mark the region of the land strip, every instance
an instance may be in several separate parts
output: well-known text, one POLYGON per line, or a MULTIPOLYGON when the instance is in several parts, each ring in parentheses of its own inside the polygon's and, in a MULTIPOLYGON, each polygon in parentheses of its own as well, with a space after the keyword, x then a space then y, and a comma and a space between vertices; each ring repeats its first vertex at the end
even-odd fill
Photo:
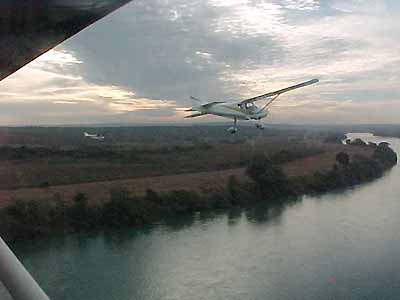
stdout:
MULTIPOLYGON (((110 199, 110 192, 114 190, 125 190, 134 195, 141 196, 150 188, 155 191, 160 192, 165 192, 175 190, 183 190, 201 192, 206 193, 212 191, 218 191, 224 189, 229 176, 234 176, 241 182, 246 181, 245 168, 232 168, 223 170, 199 172, 172 175, 156 176, 151 176, 139 178, 101 181, 85 183, 61 185, 39 188, 22 188, 10 190, 0 190, 0 208, 5 207, 17 199, 24 200, 31 200, 33 199, 42 201, 53 200, 57 198, 69 201, 78 193, 84 193, 88 198, 90 204, 98 204, 106 202, 110 199)), ((304 158, 291 161, 283 164, 282 166, 285 173, 288 177, 305 176, 311 175, 317 172, 323 173, 331 170, 336 161, 336 154, 341 151, 345 151, 351 156, 358 154, 370 157, 372 154, 372 150, 366 147, 360 147, 330 144, 325 146, 324 152, 304 158)))

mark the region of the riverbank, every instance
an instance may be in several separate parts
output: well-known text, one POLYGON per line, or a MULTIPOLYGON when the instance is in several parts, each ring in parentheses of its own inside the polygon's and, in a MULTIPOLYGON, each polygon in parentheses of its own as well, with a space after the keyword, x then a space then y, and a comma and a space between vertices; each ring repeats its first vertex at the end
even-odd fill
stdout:
MULTIPOLYGON (((124 190, 134 196, 144 196, 148 187, 158 193, 163 193, 177 190, 194 191, 201 194, 207 194, 224 190, 229 177, 234 175, 239 182, 245 183, 248 179, 245 173, 246 166, 223 169, 182 173, 170 175, 146 176, 146 173, 137 178, 118 179, 69 184, 55 185, 40 187, 22 187, 15 189, 0 189, 0 209, 4 208, 13 203, 16 199, 26 201, 32 200, 32 194, 36 201, 54 202, 55 199, 61 199, 67 203, 72 203, 73 199, 80 192, 87 196, 89 205, 100 205, 110 201, 110 190, 124 190)), ((289 178, 312 175, 316 172, 325 173, 332 169, 336 161, 336 154, 343 151, 352 156, 359 154, 370 158, 373 153, 373 148, 356 146, 350 147, 342 144, 328 143, 317 143, 312 146, 308 144, 309 150, 301 150, 298 145, 294 145, 291 150, 284 149, 269 156, 273 162, 280 165, 285 175, 289 178)), ((266 145, 262 144, 258 146, 263 150, 266 145)), ((244 154, 250 149, 241 149, 244 154)), ((264 152, 257 152, 253 155, 261 154, 264 152)), ((247 165, 248 162, 242 164, 247 165)))
MULTIPOLYGON (((398 162, 396 154, 388 145, 383 143, 379 145, 353 146, 349 145, 337 147, 348 150, 334 153, 335 160, 330 169, 318 169, 311 173, 290 175, 285 167, 277 165, 264 156, 258 156, 253 158, 241 176, 230 176, 223 188, 205 192, 201 192, 194 190, 180 190, 161 192, 147 189, 142 195, 133 195, 126 189, 115 189, 110 192, 111 197, 110 201, 93 204, 85 193, 77 193, 73 198, 72 203, 56 197, 53 202, 45 201, 15 201, 1 212, 0 227, 1 235, 8 240, 25 239, 30 239, 55 233, 79 231, 114 226, 128 226, 139 225, 154 222, 161 218, 193 213, 197 211, 213 209, 224 209, 237 206, 246 206, 261 202, 269 203, 284 202, 304 194, 321 193, 369 181, 380 176, 398 162), (338 153, 343 153, 342 158, 338 158, 338 153)), ((312 171, 316 161, 311 166, 309 160, 308 165, 312 171)))

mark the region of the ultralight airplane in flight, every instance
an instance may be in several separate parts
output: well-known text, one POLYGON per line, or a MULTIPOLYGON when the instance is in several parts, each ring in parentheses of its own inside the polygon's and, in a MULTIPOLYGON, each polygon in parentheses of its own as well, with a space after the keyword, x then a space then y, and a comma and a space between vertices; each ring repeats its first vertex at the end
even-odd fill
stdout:
POLYGON ((233 126, 228 128, 228 132, 235 134, 237 131, 237 120, 259 121, 255 124, 258 129, 264 129, 264 126, 261 120, 268 116, 268 107, 283 93, 319 82, 319 79, 313 79, 308 81, 282 89, 240 101, 229 102, 221 101, 216 101, 204 103, 201 100, 191 96, 191 99, 200 103, 185 111, 196 112, 196 113, 187 116, 184 118, 192 118, 210 114, 210 115, 214 115, 229 118, 234 120, 233 126), (265 105, 260 108, 255 105, 256 101, 267 99, 267 98, 271 98, 265 105))
POLYGON ((86 132, 84 132, 84 136, 91 139, 100 140, 104 140, 105 137, 103 135, 95 134, 90 134, 86 132))

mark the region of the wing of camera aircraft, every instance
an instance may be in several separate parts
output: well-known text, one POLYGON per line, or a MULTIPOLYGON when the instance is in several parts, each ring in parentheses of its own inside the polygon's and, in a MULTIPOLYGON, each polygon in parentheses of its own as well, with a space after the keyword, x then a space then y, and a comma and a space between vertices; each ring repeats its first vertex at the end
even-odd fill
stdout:
MULTIPOLYGON (((34 59, 103 17, 114 11, 132 0, 9 0, 0 0, 0 81, 13 73, 34 59)), ((0 236, 0 280, 7 289, 12 297, 17 300, 48 300, 48 297, 24 267, 6 244, 0 236)), ((104 135, 90 138, 99 139, 104 139, 104 135)))
POLYGON ((1 38, 0 43, 0 81, 13 73, 31 61, 93 23, 131 1, 132 0, 19 0, 0 0, 0 34, 1 38))

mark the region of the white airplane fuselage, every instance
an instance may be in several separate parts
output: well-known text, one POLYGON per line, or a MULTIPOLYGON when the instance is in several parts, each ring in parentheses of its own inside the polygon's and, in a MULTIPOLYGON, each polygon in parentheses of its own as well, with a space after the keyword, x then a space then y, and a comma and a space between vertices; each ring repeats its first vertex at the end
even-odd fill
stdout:
POLYGON ((91 139, 102 140, 104 139, 104 136, 96 134, 90 134, 86 132, 84 132, 84 136, 91 139))
POLYGON ((194 109, 205 114, 210 114, 228 118, 240 120, 260 120, 268 116, 268 110, 260 110, 257 106, 253 105, 248 107, 240 106, 238 101, 238 103, 219 103, 215 104, 210 107, 205 107, 199 106, 194 109))

